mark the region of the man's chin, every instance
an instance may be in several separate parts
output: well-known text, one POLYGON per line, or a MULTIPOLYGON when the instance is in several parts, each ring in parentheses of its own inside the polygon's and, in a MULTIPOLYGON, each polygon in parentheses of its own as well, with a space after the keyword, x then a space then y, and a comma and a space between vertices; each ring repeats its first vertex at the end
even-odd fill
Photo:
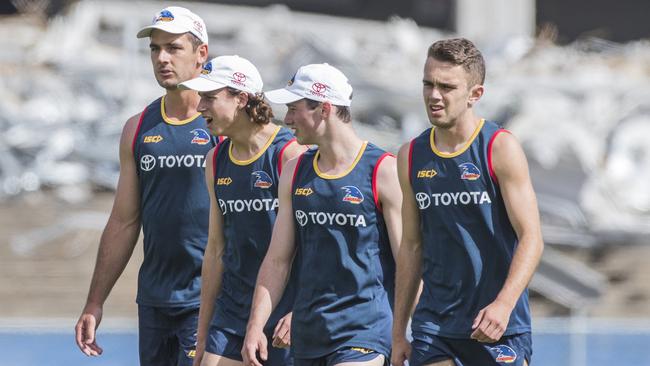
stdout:
POLYGON ((175 90, 178 88, 178 84, 180 84, 175 80, 158 80, 158 84, 163 88, 167 89, 168 90, 175 90))
POLYGON ((435 119, 429 118, 429 121, 432 126, 443 129, 451 127, 451 124, 445 121, 442 121, 438 119, 435 119))
POLYGON ((167 83, 160 85, 167 90, 171 91, 173 90, 177 90, 178 88, 178 83, 167 83))

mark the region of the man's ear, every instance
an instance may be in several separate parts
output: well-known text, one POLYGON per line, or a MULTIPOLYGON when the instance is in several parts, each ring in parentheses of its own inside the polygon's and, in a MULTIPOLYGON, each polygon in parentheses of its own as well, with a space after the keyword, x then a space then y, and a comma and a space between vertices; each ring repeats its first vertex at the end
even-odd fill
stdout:
POLYGON ((321 103, 322 113, 322 118, 325 119, 329 118, 332 112, 333 108, 332 104, 329 102, 323 102, 321 103))
POLYGON ((249 101, 249 97, 248 93, 242 91, 236 96, 238 103, 238 108, 241 109, 245 109, 249 101))
POLYGON ((478 84, 473 86, 470 90, 468 101, 468 106, 472 106, 477 102, 478 102, 484 93, 484 86, 482 85, 478 85, 478 84))
POLYGON ((198 47, 199 57, 199 61, 201 64, 201 65, 205 64, 208 58, 208 45, 206 44, 202 44, 198 47))

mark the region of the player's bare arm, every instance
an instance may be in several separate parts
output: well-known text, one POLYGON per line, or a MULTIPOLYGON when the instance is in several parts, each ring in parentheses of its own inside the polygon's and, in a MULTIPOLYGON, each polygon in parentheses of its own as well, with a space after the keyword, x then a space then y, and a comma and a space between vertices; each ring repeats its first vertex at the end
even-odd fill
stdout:
POLYGON ((393 339, 391 363, 396 366, 401 366, 410 355, 410 345, 406 338, 406 327, 417 297, 418 289, 420 288, 422 259, 421 236, 419 226, 419 213, 410 182, 409 175, 409 163, 408 159, 410 144, 408 143, 400 148, 397 158, 397 166, 399 182, 403 196, 401 213, 402 217, 402 235, 400 248, 397 258, 397 265, 394 314, 392 335, 393 339))
POLYGON ((536 198, 529 175, 528 165, 523 150, 515 137, 508 133, 501 133, 494 139, 492 154, 492 164, 505 204, 509 219, 517 235, 518 243, 505 283, 494 302, 481 310, 474 321, 472 337, 482 342, 494 342, 500 339, 507 327, 511 312, 520 296, 529 283, 541 257, 543 245, 540 222, 536 198))
POLYGON ((94 271, 85 307, 75 328, 76 342, 83 353, 89 356, 96 356, 102 354, 102 349, 97 345, 95 332, 101 321, 103 305, 111 290, 127 264, 132 254, 140 232, 140 218, 138 180, 132 148, 132 142, 136 132, 140 116, 139 114, 128 119, 121 134, 119 155, 120 165, 120 173, 113 207, 101 237, 94 271))
POLYGON ((256 352, 258 352, 262 360, 267 360, 267 339, 262 331, 273 309, 279 301, 283 293, 288 280, 295 252, 293 211, 291 201, 291 185, 298 158, 288 161, 282 172, 278 191, 279 203, 278 214, 274 226, 270 245, 259 271, 243 348, 242 355, 245 365, 262 366, 261 362, 257 359, 256 352))
POLYGON ((223 228, 223 216, 218 205, 214 189, 214 182, 213 159, 215 147, 206 154, 206 160, 205 178, 210 200, 209 227, 208 238, 202 266, 201 276, 202 278, 200 307, 197 331, 197 337, 196 354, 194 360, 194 366, 200 366, 205 350, 207 336, 214 311, 214 305, 217 295, 221 289, 223 269, 222 257, 225 246, 223 228))
MULTIPOLYGON (((275 326, 273 335, 272 346, 280 348, 286 348, 291 346, 291 327, 292 313, 289 313, 281 318, 275 326)), ((284 167, 288 161, 298 156, 307 150, 307 147, 300 144, 295 140, 287 146, 282 155, 282 166, 284 167)))
POLYGON ((397 259, 402 235, 401 209, 402 203, 402 198, 397 171, 396 158, 391 155, 387 156, 379 163, 376 180, 379 201, 386 224, 393 257, 397 259))

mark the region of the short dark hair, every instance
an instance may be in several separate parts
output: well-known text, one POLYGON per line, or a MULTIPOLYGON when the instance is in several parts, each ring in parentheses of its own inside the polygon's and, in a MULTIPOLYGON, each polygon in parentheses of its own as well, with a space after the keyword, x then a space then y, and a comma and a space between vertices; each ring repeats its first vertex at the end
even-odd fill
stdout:
MULTIPOLYGON (((350 107, 344 106, 332 105, 336 107, 336 114, 339 119, 346 123, 351 122, 352 118, 351 117, 351 112, 350 107)), ((312 110, 319 106, 322 102, 317 101, 305 98, 306 103, 308 108, 312 110)))
POLYGON ((199 46, 200 46, 205 43, 197 37, 197 36, 190 32, 185 33, 188 35, 193 48, 193 52, 197 50, 199 46))
POLYGON ((427 56, 445 62, 449 62, 453 64, 462 66, 470 75, 470 80, 473 84, 470 87, 477 84, 482 85, 485 80, 485 62, 481 53, 475 45, 470 41, 464 38, 455 38, 451 39, 441 40, 434 43, 429 47, 427 56))

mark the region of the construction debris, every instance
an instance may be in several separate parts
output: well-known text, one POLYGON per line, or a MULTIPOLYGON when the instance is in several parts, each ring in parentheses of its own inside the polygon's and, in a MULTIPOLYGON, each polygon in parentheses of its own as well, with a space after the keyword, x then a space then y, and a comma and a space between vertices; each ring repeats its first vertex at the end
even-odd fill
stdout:
MULTIPOLYGON (((478 107, 480 114, 503 123, 519 138, 527 152, 545 226, 545 235, 557 244, 591 246, 606 242, 633 243, 650 234, 650 146, 646 143, 650 125, 650 42, 618 44, 595 39, 581 41, 565 47, 518 38, 498 45, 482 45, 488 65, 486 93, 478 107)), ((163 92, 153 80, 146 40, 135 39, 136 32, 163 5, 159 2, 117 2, 81 1, 45 26, 14 16, 0 21, 0 76, 0 201, 45 187, 52 188, 65 200, 77 202, 91 198, 93 189, 115 189, 119 171, 118 144, 122 123, 163 92)), ((420 28, 412 21, 396 18, 384 23, 292 12, 283 6, 252 8, 198 3, 186 4, 205 19, 209 31, 211 55, 238 54, 253 60, 265 78, 265 89, 280 88, 300 65, 315 62, 333 63, 349 76, 355 89, 353 115, 364 136, 393 151, 428 125, 421 101, 421 75, 427 48, 436 39, 452 36, 437 30, 420 28)))

